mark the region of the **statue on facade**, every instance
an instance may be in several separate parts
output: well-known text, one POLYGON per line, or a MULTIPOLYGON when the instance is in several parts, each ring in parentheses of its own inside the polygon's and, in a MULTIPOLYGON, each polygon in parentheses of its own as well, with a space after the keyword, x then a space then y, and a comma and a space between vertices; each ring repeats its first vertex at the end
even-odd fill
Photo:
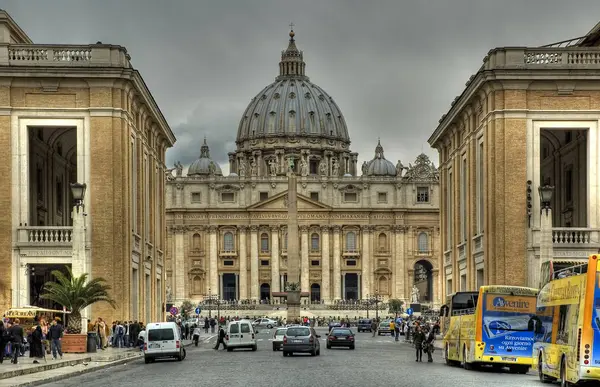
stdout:
POLYGON ((167 181, 173 181, 175 178, 172 173, 176 168, 173 168, 165 170, 165 176, 167 181))
POLYGON ((182 164, 178 161, 175 163, 176 177, 181 177, 182 175, 183 168, 182 164))
POLYGON ((327 176, 328 168, 326 159, 322 159, 320 162, 319 168, 321 176, 327 176))
POLYGON ((251 175, 252 177, 256 177, 258 175, 258 171, 256 161, 254 157, 253 157, 251 161, 250 170, 251 175))
POLYGON ((420 293, 419 289, 415 286, 417 285, 413 285, 411 292, 411 303, 419 303, 420 293))
POLYGON ((171 302, 173 297, 172 296, 172 290, 170 285, 167 285, 166 288, 166 298, 167 302, 171 302))
POLYGON ((403 171, 408 168, 406 168, 401 161, 402 160, 398 160, 398 162, 396 166, 397 176, 398 177, 402 177, 403 171))
POLYGON ((366 176, 368 171, 368 163, 365 161, 364 161, 361 167, 362 171, 362 175, 366 176))
POLYGON ((339 164, 338 160, 334 158, 333 160, 332 158, 332 176, 335 177, 339 177, 339 164))
POLYGON ((270 176, 275 177, 277 174, 277 170, 278 164, 276 158, 272 158, 269 162, 270 174, 270 176))
POLYGON ((239 177, 244 178, 246 174, 246 164, 244 159, 240 159, 239 163, 238 172, 239 177))
POLYGON ((308 176, 309 174, 309 169, 307 161, 303 158, 302 158, 300 162, 300 175, 304 177, 308 176))
POLYGON ((289 157, 288 160, 288 171, 290 172, 294 172, 295 163, 293 157, 289 157))
POLYGON ((209 175, 213 176, 216 172, 216 167, 213 161, 211 161, 208 168, 209 170, 209 175))

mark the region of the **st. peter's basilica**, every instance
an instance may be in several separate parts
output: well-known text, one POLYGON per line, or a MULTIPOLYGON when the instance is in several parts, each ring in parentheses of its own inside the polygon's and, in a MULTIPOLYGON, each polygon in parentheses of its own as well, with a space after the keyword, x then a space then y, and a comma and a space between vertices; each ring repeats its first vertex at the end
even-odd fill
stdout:
POLYGON ((254 97, 242 115, 237 134, 236 151, 228 154, 230 175, 224 176, 219 165, 210 155, 208 140, 199 133, 199 158, 191 164, 185 177, 180 162, 169 172, 166 190, 167 225, 166 269, 167 299, 173 303, 185 300, 200 301, 210 296, 223 300, 255 303, 272 301, 272 293, 284 290, 286 281, 287 249, 287 169, 290 164, 298 177, 298 201, 301 268, 301 291, 310 293, 310 303, 329 304, 341 300, 358 300, 378 295, 383 298, 410 301, 413 285, 419 290, 417 296, 422 304, 440 305, 440 295, 439 178, 437 169, 424 153, 406 166, 399 160, 396 165, 385 158, 382 144, 374 144, 374 158, 359 165, 358 154, 350 150, 349 131, 340 109, 329 95, 306 76, 302 50, 298 50, 292 30, 287 50, 282 52, 278 77, 254 97))

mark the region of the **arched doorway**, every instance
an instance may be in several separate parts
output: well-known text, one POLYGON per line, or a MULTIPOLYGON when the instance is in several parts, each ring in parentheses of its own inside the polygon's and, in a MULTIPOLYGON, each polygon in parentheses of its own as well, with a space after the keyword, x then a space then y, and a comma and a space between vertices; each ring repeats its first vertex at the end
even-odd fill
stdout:
POLYGON ((269 300, 270 298, 270 285, 267 283, 263 283, 260 287, 260 300, 269 300))
POLYGON ((320 302, 321 298, 320 297, 320 285, 316 283, 313 283, 311 286, 310 292, 311 302, 320 302))
POLYGON ((433 298, 433 268, 431 263, 425 260, 421 260, 414 264, 414 284, 419 291, 419 302, 432 302, 433 298))

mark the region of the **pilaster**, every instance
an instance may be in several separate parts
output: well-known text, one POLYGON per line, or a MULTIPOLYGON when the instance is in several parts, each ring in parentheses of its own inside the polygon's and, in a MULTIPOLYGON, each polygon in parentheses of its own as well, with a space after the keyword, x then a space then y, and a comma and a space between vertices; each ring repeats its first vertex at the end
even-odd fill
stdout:
POLYGON ((310 292, 309 278, 310 273, 309 266, 309 255, 308 232, 308 226, 300 226, 301 236, 301 292, 310 292))
POLYGON ((219 287, 218 270, 218 253, 217 226, 210 226, 209 231, 209 281, 212 294, 217 294, 217 293, 221 296, 219 287))
POLYGON ((370 226, 362 226, 362 244, 361 248, 362 252, 362 293, 366 295, 371 294, 372 271, 371 268, 370 245, 370 238, 371 230, 370 226))
MULTIPOLYGON (((181 300, 186 298, 185 286, 186 282, 185 277, 185 259, 184 236, 184 226, 173 226, 175 245, 175 252, 173 274, 175 278, 174 284, 174 300, 181 300)), ((140 272, 142 269, 140 266, 140 272)))
POLYGON ((340 240, 340 231, 341 231, 339 226, 333 226, 333 288, 334 300, 341 300, 341 263, 340 240))
POLYGON ((395 297, 401 300, 406 300, 405 293, 405 283, 404 278, 406 269, 405 268, 405 261, 404 246, 405 226, 400 225, 396 225, 393 229, 394 233, 395 245, 395 254, 394 259, 396 263, 395 279, 394 286, 395 297))
POLYGON ((248 272, 247 263, 246 238, 247 226, 238 226, 239 240, 239 298, 242 300, 246 300, 248 297, 248 287, 247 270, 248 272))
POLYGON ((259 297, 258 264, 258 226, 254 225, 250 227, 250 246, 251 252, 250 265, 251 275, 250 277, 251 299, 258 301, 259 297))
POLYGON ((271 292, 280 292, 280 273, 279 250, 279 231, 280 227, 276 225, 271 227, 271 292))
POLYGON ((330 226, 321 226, 321 266, 322 270, 321 279, 321 299, 326 303, 330 303, 331 299, 330 286, 330 280, 331 276, 330 269, 330 265, 329 258, 330 260, 329 249, 329 240, 330 226))

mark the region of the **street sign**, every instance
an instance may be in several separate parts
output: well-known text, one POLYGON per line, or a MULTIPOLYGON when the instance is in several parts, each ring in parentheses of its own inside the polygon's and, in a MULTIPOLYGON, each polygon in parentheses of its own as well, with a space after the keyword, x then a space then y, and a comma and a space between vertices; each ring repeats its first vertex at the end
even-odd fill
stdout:
POLYGON ((406 314, 410 315, 408 316, 413 315, 413 310, 412 308, 409 308, 406 310, 406 314))
POLYGON ((170 313, 175 316, 176 315, 178 314, 178 309, 177 307, 173 307, 170 309, 170 313))
POLYGON ((198 316, 201 312, 201 309, 202 308, 198 307, 195 309, 195 312, 198 316))

